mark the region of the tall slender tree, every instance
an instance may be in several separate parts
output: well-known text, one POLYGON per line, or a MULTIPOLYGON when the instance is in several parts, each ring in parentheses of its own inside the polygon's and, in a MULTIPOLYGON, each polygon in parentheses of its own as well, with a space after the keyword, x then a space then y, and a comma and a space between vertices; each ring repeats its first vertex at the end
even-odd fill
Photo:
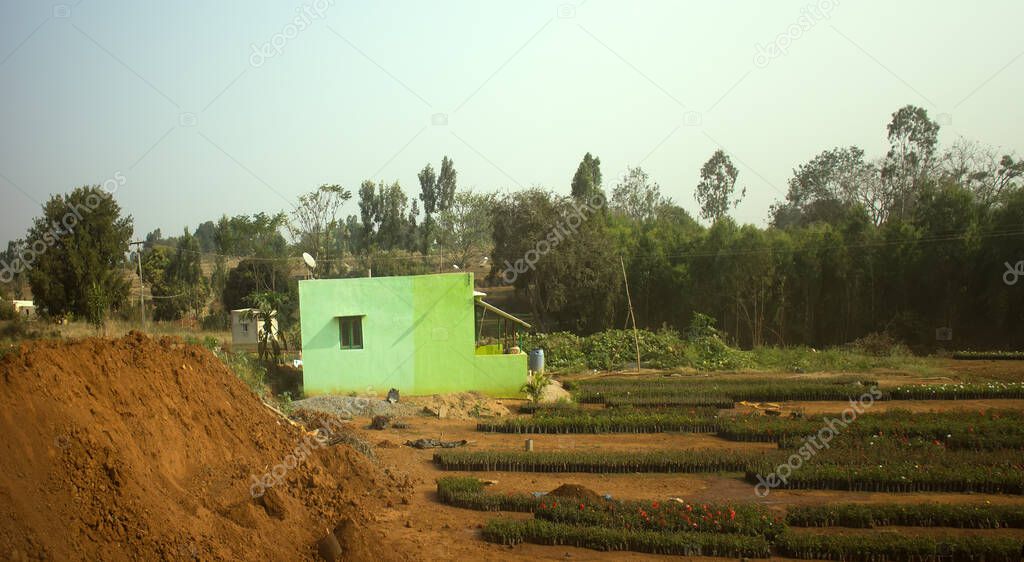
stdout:
POLYGON ((571 194, 574 199, 581 200, 585 200, 591 197, 596 193, 600 193, 602 188, 602 176, 600 168, 600 159, 591 155, 588 151, 584 156, 575 173, 571 185, 571 194))
POLYGON ((712 223, 717 222, 728 215, 730 209, 738 205, 745 194, 745 189, 736 200, 732 199, 735 189, 739 171, 733 164, 729 156, 723 150, 716 150, 711 157, 703 166, 700 173, 701 178, 695 193, 695 197, 701 209, 701 216, 712 223))

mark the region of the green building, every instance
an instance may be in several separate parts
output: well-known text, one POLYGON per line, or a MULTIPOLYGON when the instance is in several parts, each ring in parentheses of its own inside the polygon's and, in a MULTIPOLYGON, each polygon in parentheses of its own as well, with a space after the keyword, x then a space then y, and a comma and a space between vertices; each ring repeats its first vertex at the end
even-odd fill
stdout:
POLYGON ((527 356, 513 348, 513 338, 507 337, 504 344, 476 347, 477 310, 498 316, 508 335, 528 325, 482 301, 482 294, 475 291, 471 272, 414 276, 309 280, 299 282, 304 390, 306 394, 382 393, 394 388, 411 395, 476 391, 499 397, 518 397, 527 376, 527 356))

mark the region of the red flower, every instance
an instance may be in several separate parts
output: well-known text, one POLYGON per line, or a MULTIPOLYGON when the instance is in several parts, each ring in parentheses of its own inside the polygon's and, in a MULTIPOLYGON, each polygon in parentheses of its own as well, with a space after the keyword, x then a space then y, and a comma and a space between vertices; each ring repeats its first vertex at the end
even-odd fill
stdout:
POLYGON ((585 505, 582 503, 579 504, 579 508, 582 512, 585 508, 585 505))
POLYGON ((656 501, 652 503, 652 507, 655 509, 658 509, 659 505, 660 504, 656 501))

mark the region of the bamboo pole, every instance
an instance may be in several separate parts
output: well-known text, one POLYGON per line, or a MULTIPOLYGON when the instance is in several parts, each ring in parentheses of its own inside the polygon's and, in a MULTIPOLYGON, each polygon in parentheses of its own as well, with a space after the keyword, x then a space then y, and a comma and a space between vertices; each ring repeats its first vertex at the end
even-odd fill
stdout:
POLYGON ((620 265, 622 270, 630 317, 633 327, 634 336, 636 351, 636 368, 638 375, 640 372, 640 353, 638 333, 632 304, 629 290, 627 277, 623 259, 620 254, 620 265))

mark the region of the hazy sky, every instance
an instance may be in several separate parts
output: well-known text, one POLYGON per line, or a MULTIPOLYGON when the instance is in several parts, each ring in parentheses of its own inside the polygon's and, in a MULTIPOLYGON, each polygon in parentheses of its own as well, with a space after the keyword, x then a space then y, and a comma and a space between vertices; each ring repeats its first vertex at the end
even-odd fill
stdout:
POLYGON ((693 193, 701 164, 720 146, 732 155, 748 195, 734 214, 740 221, 764 224, 770 203, 782 198, 791 169, 826 148, 855 143, 873 157, 885 153, 885 126, 892 112, 908 103, 922 106, 943 125, 939 140, 946 146, 960 135, 1019 153, 1024 146, 1024 45, 1020 32, 1024 2, 712 1, 599 0, 431 1, 237 2, 81 0, 70 4, 4 0, 0 9, 0 147, 1 241, 21 236, 47 196, 121 175, 126 179, 116 196, 141 235, 159 226, 168 235, 220 215, 285 210, 296 197, 322 183, 339 183, 355 191, 362 179, 399 180, 410 197, 418 193, 417 170, 447 154, 455 160, 460 186, 492 191, 540 185, 565 193, 580 159, 587 150, 601 157, 607 191, 627 165, 642 165, 669 196, 696 215, 693 193))

